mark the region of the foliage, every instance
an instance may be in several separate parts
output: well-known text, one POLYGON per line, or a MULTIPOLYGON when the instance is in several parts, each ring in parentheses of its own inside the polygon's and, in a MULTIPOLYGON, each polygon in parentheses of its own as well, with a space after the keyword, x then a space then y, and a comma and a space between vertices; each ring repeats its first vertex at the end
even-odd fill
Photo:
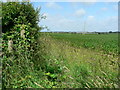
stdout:
POLYGON ((32 5, 31 3, 27 2, 5 2, 7 3, 2 3, 2 24, 3 30, 2 32, 4 33, 10 31, 12 31, 14 26, 17 24, 23 24, 27 25, 29 22, 31 25, 31 27, 33 27, 37 29, 37 31, 41 29, 38 27, 39 15, 39 10, 40 10, 39 8, 35 10, 32 5))
MULTIPOLYGON (((2 79, 3 89, 8 88, 30 88, 28 87, 37 88, 50 88, 59 86, 59 84, 58 79, 62 77, 62 69, 57 60, 50 60, 46 59, 46 50, 43 50, 45 45, 42 41, 40 42, 38 38, 40 37, 40 34, 37 32, 42 28, 37 26, 38 22, 38 11, 34 10, 34 9, 30 3, 10 2, 5 2, 7 3, 2 3, 3 5, 3 32, 2 36, 3 38, 2 45, 3 57, 2 59, 3 65, 2 69, 3 77, 2 79), (12 52, 9 52, 8 47, 8 41, 11 40, 13 41, 13 48, 12 52), (21 31, 24 30, 25 32, 25 38, 21 37, 21 31)), ((42 15, 40 19, 42 19, 44 18, 42 15)))
MULTIPOLYGON (((3 88, 15 88, 28 87, 31 82, 32 79, 34 75, 36 75, 35 63, 34 63, 37 58, 35 57, 40 53, 35 53, 39 51, 39 49, 38 51, 39 46, 37 41, 38 35, 39 37, 38 30, 40 30, 40 27, 38 27, 38 22, 39 10, 34 10, 33 6, 30 3, 26 2, 7 2, 5 3, 1 3, 3 4, 3 8, 2 11, 3 15, 2 20, 3 20, 2 24, 3 28, 2 38, 3 36, 2 45, 3 56, 2 61, 3 65, 2 69, 3 75, 2 82, 3 80, 3 88), (12 52, 9 52, 8 49, 8 41, 11 40, 13 41, 13 48, 12 52), (25 32, 25 38, 21 37, 21 31, 24 30, 25 32), (29 83, 26 82, 29 81, 29 83)), ((34 77, 35 78, 34 80, 39 77, 34 77)))

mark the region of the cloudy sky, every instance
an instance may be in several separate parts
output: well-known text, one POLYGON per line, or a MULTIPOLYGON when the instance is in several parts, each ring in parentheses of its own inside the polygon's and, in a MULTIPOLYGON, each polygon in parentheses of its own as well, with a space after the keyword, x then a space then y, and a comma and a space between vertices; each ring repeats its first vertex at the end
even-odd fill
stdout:
MULTIPOLYGON (((47 25, 51 32, 52 31, 71 31, 75 32, 75 31, 79 32, 86 31, 92 32, 93 31, 102 31, 100 32, 107 31, 117 31, 118 29, 118 3, 116 2, 36 2, 32 3, 35 8, 37 7, 41 7, 41 9, 40 13, 48 17, 47 18, 39 23, 40 26, 47 25)), ((44 31, 48 31, 46 30, 41 30, 44 31)))

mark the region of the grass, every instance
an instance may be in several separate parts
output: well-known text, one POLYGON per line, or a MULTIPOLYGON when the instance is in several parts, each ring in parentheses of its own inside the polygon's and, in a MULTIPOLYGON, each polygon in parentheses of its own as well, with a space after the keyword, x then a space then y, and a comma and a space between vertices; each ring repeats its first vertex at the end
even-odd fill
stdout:
MULTIPOLYGON (((66 41, 66 37, 68 38, 69 35, 69 40, 71 41, 70 36, 71 35, 74 39, 71 40, 74 41, 77 40, 73 37, 75 37, 75 35, 68 34, 68 36, 65 33, 66 36, 60 36, 63 38, 58 40, 59 34, 50 34, 50 36, 46 37, 46 33, 45 36, 40 39, 45 43, 47 55, 50 57, 45 59, 48 60, 52 60, 52 62, 58 62, 60 66, 63 73, 61 74, 64 76, 64 79, 62 79, 63 77, 60 77, 62 83, 59 83, 58 87, 60 84, 64 89, 65 87, 74 88, 114 88, 118 87, 118 82, 117 78, 118 72, 117 73, 118 69, 117 63, 118 57, 114 57, 114 55, 104 54, 103 52, 99 52, 95 50, 87 49, 87 48, 71 46, 71 44, 70 43, 66 41), (62 39, 65 39, 63 42, 62 39)), ((82 36, 85 37, 85 35, 82 36)), ((61 33, 60 35, 62 35, 61 33)), ((81 35, 80 37, 82 37, 81 35)), ((81 42, 83 42, 82 40, 81 42)), ((76 44, 75 42, 74 44, 76 44)), ((90 35, 89 36, 90 38, 90 35)))
MULTIPOLYGON (((86 40, 80 39, 84 41, 80 41, 81 40, 76 38, 88 37, 89 36, 91 39, 90 35, 85 35, 80 36, 79 34, 56 34, 41 33, 38 42, 39 47, 36 50, 34 54, 28 50, 21 53, 17 52, 17 55, 11 54, 3 55, 3 69, 2 67, 3 73, 3 88, 118 88, 118 78, 117 80, 118 72, 118 64, 117 62, 118 58, 117 54, 115 57, 112 53, 111 55, 103 52, 100 52, 100 50, 95 50, 86 48, 82 46, 80 46, 79 42, 81 43, 85 41, 86 40), (72 36, 74 38, 71 40, 72 36)), ((111 40, 109 39, 105 39, 109 41, 111 40)), ((94 37, 91 34, 92 38, 94 37)), ((89 42, 93 43, 92 41, 89 42)))

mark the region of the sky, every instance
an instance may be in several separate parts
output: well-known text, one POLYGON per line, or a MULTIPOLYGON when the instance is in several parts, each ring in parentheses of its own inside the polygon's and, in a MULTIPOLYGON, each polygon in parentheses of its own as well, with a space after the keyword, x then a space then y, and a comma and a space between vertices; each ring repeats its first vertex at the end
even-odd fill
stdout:
MULTIPOLYGON (((116 2, 32 2, 32 3, 35 8, 40 7, 41 7, 40 14, 42 14, 48 18, 45 19, 40 21, 39 24, 41 26, 47 26, 49 29, 49 31, 53 31, 76 32, 92 32, 97 31, 101 32, 118 31, 118 3, 116 2)), ((48 31, 45 29, 41 31, 48 31)))

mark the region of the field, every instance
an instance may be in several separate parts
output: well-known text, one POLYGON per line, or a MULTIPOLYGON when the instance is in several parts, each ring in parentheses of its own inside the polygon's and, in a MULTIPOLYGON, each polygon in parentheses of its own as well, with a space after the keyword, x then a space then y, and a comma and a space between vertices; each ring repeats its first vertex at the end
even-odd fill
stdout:
POLYGON ((21 45, 29 46, 22 42, 21 40, 21 43, 17 49, 16 47, 16 52, 12 53, 5 52, 5 55, 3 55, 3 75, 3 87, 6 88, 117 88, 119 87, 119 83, 118 76, 119 78, 118 68, 119 70, 118 63, 118 35, 116 34, 99 34, 101 35, 93 34, 79 34, 59 33, 39 33, 39 37, 37 40, 38 45, 36 49, 35 48, 34 53, 28 49, 26 51, 23 46, 21 50, 21 45))
POLYGON ((85 35, 80 34, 76 34, 60 33, 54 33, 49 34, 55 39, 62 40, 69 42, 70 42, 71 46, 78 47, 78 48, 81 47, 92 49, 96 50, 97 51, 103 51, 108 54, 116 54, 117 56, 118 52, 118 34, 98 34, 100 35, 94 34, 83 34, 85 35))
MULTIPOLYGON (((84 31, 86 31, 86 20, 87 22, 87 30, 93 30, 97 31, 101 29, 102 31, 107 30, 108 27, 111 30, 117 30, 116 24, 110 20, 117 20, 116 14, 112 12, 111 11, 112 17, 109 15, 107 13, 105 17, 101 17, 106 13, 100 12, 100 17, 94 14, 93 6, 99 3, 93 4, 89 12, 85 7, 85 11, 81 2, 80 7, 81 8, 74 6, 77 8, 73 8, 74 4, 62 3, 61 2, 60 7, 62 6, 63 9, 58 9, 49 8, 59 6, 57 2, 53 4, 48 8, 48 2, 42 4, 41 2, 36 4, 31 2, 1 2, 2 8, 2 33, 2 37, 0 40, 1 44, 0 44, 2 52, 0 52, 1 60, 1 64, 2 66, 0 71, 0 75, 2 76, 0 84, 2 90, 9 88, 46 88, 89 88, 120 88, 120 76, 118 71, 120 66, 120 62, 118 60, 120 52, 118 48, 118 36, 117 32, 110 31, 106 32, 84 33, 79 33, 71 32, 73 33, 63 32, 59 33, 59 32, 54 33, 48 32, 41 32, 47 30, 64 30, 69 28, 70 32, 76 28, 76 30, 82 30, 84 24, 84 31), (85 15, 78 17, 79 11, 78 9, 82 10, 82 14, 84 12, 85 15), (89 15, 93 15, 92 18, 89 15), (96 19, 93 19, 94 15, 96 19), (40 10, 43 6, 42 11, 40 10), (92 9, 92 14, 90 13, 92 9), (46 22, 41 22, 43 20, 46 22), (72 5, 72 7, 68 5, 72 5)), ((103 6, 98 8, 96 12, 106 4, 99 4, 103 6)))
POLYGON ((6 88, 117 88, 119 87, 118 72, 118 53, 117 55, 118 49, 117 45, 118 43, 118 38, 117 34, 100 34, 102 35, 93 34, 87 35, 89 34, 79 34, 59 33, 39 33, 39 37, 37 40, 38 45, 34 52, 27 49, 24 50, 23 46, 22 49, 20 45, 30 46, 22 43, 24 42, 22 40, 19 46, 14 53, 8 53, 7 50, 3 56, 3 74, 3 87, 6 88))
MULTIPOLYGON (((46 53, 43 55, 45 60, 49 62, 47 74, 51 75, 52 74, 53 76, 56 75, 58 80, 59 80, 62 82, 57 85, 63 88, 67 87, 72 88, 76 87, 77 88, 117 88, 119 83, 117 78, 118 76, 118 34, 99 34, 101 35, 93 34, 79 34, 59 33, 42 33, 42 35, 40 38, 40 42, 42 42, 44 47, 43 53, 44 52, 46 53), (58 73, 55 73, 51 71, 58 71, 58 73), (56 67, 57 64, 57 69, 56 67), (61 72, 62 70, 62 74, 61 72)), ((52 87, 57 87, 53 85, 52 87)))

